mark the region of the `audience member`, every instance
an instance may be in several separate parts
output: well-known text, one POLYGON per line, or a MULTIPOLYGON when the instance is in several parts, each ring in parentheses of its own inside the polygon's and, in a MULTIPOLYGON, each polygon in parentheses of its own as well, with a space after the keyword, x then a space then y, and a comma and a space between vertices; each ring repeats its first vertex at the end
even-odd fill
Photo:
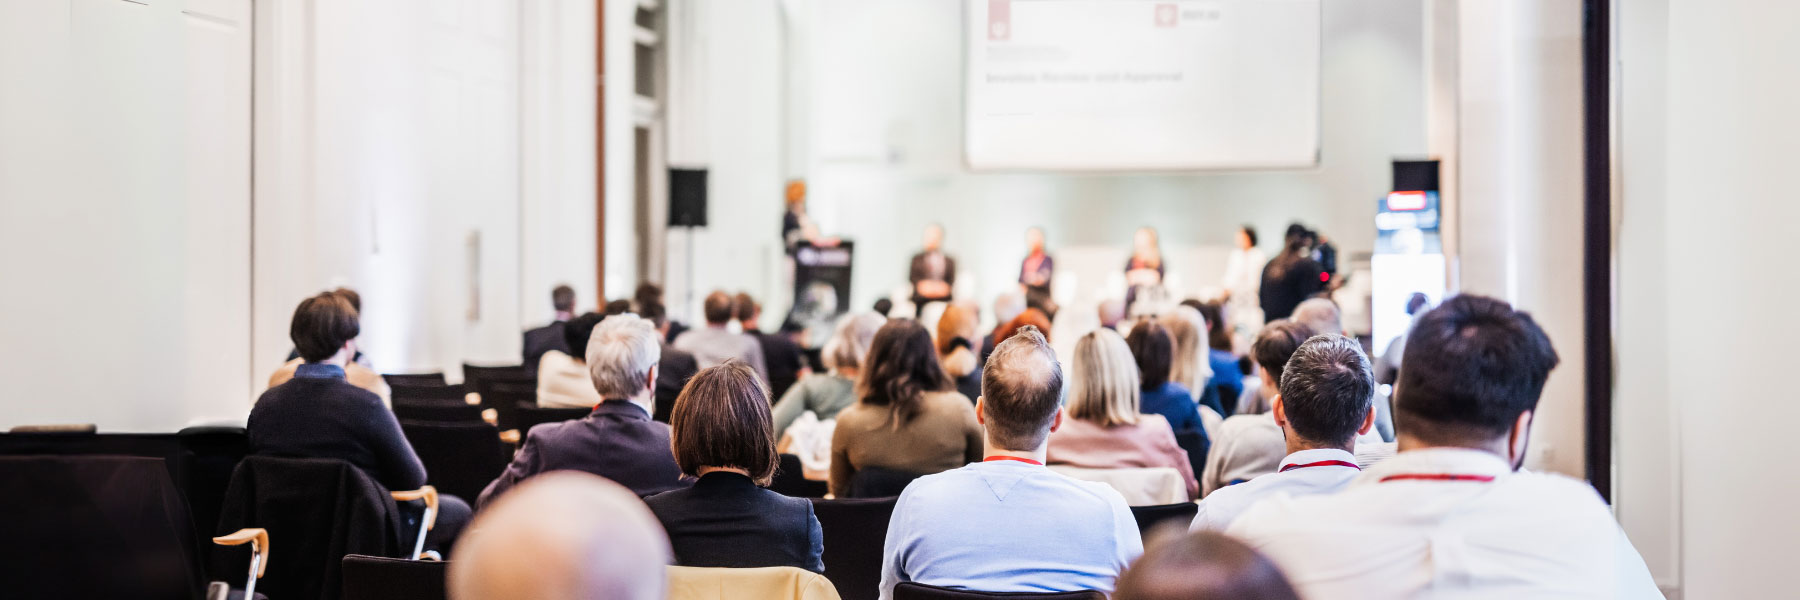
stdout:
POLYGON ((616 299, 606 303, 602 312, 602 316, 612 316, 632 312, 632 301, 624 299, 616 299))
POLYGON ((942 227, 936 223, 926 226, 923 236, 923 249, 912 257, 909 275, 909 281, 912 288, 911 300, 915 306, 915 316, 923 314, 925 305, 931 302, 946 302, 951 301, 956 274, 956 261, 943 252, 941 248, 944 234, 942 227))
POLYGON ((1019 331, 1028 326, 1037 328, 1044 337, 1048 338, 1051 324, 1046 314, 1036 308, 1028 308, 1011 320, 1001 325, 995 332, 996 344, 1001 343, 1010 338, 1019 331))
POLYGON ((1096 329, 1082 337, 1076 344, 1072 361, 1069 398, 1062 426, 1050 434, 1047 463, 1093 468, 1129 468, 1168 467, 1178 470, 1186 484, 1189 499, 1198 498, 1198 484, 1187 454, 1177 443, 1169 421, 1157 414, 1139 414, 1139 370, 1124 339, 1111 329, 1096 329))
POLYGON ((856 390, 860 401, 838 414, 832 441, 829 488, 834 496, 841 498, 857 495, 850 484, 858 471, 873 468, 910 475, 922 475, 953 469, 982 458, 981 433, 971 402, 952 388, 938 361, 930 336, 920 324, 910 320, 893 320, 884 325, 874 337, 856 390))
POLYGON ((1430 306, 1430 299, 1424 293, 1411 293, 1405 306, 1405 312, 1408 318, 1406 330, 1399 336, 1389 341, 1387 347, 1379 357, 1375 359, 1374 370, 1378 384, 1391 384, 1396 381, 1399 368, 1402 363, 1406 337, 1410 333, 1413 321, 1430 306))
MULTIPOLYGON (((644 315, 646 307, 653 305, 666 308, 667 304, 664 300, 663 290, 659 285, 649 282, 643 282, 634 290, 633 305, 640 315, 644 315)), ((665 319, 658 327, 664 337, 664 341, 669 344, 673 344, 678 337, 689 329, 687 325, 673 319, 666 318, 665 310, 665 319)))
POLYGON ((672 325, 667 316, 666 308, 658 301, 638 305, 638 315, 651 322, 657 331, 660 350, 660 357, 656 382, 655 403, 652 413, 653 420, 665 423, 669 422, 669 414, 676 399, 687 382, 699 369, 697 362, 692 354, 673 348, 670 334, 672 325))
POLYGON ((1208 366, 1212 374, 1200 403, 1219 409, 1222 416, 1230 416, 1235 409, 1236 402, 1243 389, 1243 374, 1233 349, 1228 323, 1225 319, 1221 305, 1215 302, 1200 303, 1198 310, 1202 316, 1206 327, 1207 353, 1208 366))
POLYGON ((562 350, 552 350, 544 354, 538 366, 537 387, 536 393, 538 406, 548 408, 591 408, 600 403, 602 399, 596 390, 585 357, 590 338, 596 326, 600 324, 603 318, 600 314, 588 312, 567 322, 564 327, 566 352, 562 350))
POLYGON ((976 409, 983 431, 984 461, 916 480, 898 498, 884 543, 880 598, 891 599, 897 583, 908 582, 958 589, 1001 592, 1111 591, 1119 573, 1142 552, 1137 524, 1120 494, 1104 484, 1078 481, 1044 469, 1047 436, 1061 425, 1062 374, 1054 352, 1036 328, 1027 328, 999 345, 983 371, 983 396, 976 409))
POLYGON ((1111 298, 1100 301, 1097 309, 1099 321, 1102 328, 1118 330, 1125 317, 1125 305, 1121 299, 1111 298))
POLYGON ((667 583, 664 567, 671 557, 669 541, 653 516, 631 492, 615 483, 585 473, 563 472, 538 476, 482 511, 447 570, 448 597, 454 600, 663 600, 667 583))
POLYGON ((1328 276, 1322 265, 1312 258, 1305 227, 1296 223, 1289 226, 1285 237, 1283 250, 1263 268, 1259 292, 1261 306, 1265 319, 1271 320, 1288 318, 1301 302, 1326 289, 1328 276))
POLYGON ((1204 431, 1196 405, 1189 391, 1179 383, 1169 380, 1174 351, 1174 344, 1166 328, 1153 320, 1146 319, 1137 322, 1125 340, 1139 370, 1140 390, 1140 412, 1162 416, 1176 432, 1193 431, 1204 431))
POLYGON ((1272 561, 1236 539, 1215 532, 1198 532, 1148 541, 1144 555, 1121 576, 1114 600, 1300 600, 1298 593, 1272 561))
MULTIPOLYGON (((354 340, 360 332, 359 313, 344 296, 329 291, 301 301, 292 318, 289 334, 304 362, 296 367, 293 379, 264 391, 248 416, 246 432, 251 453, 260 455, 343 460, 357 467, 389 491, 418 489, 428 483, 426 470, 403 433, 394 415, 375 394, 345 381, 345 368, 354 353, 354 340)), ((441 494, 436 527, 427 535, 426 547, 447 551, 470 517, 471 509, 463 499, 441 494)), ((407 510, 423 513, 423 502, 403 503, 407 510)))
POLYGON ((671 450, 669 425, 650 420, 660 357, 657 334, 648 321, 629 313, 604 319, 593 331, 586 356, 593 386, 603 400, 583 419, 539 425, 527 432, 522 446, 504 472, 481 493, 480 504, 484 506, 522 480, 553 470, 577 470, 597 474, 619 483, 642 496, 686 486, 671 450))
POLYGON ((1200 405, 1213 411, 1214 415, 1222 419, 1223 411, 1216 394, 1209 398, 1205 392, 1210 381, 1214 375, 1211 368, 1205 321, 1197 309, 1187 306, 1177 306, 1157 320, 1165 327, 1174 345, 1171 364, 1170 379, 1189 391, 1200 405), (1203 402, 1210 398, 1211 404, 1203 402))
MULTIPOLYGON (((385 405, 390 401, 391 390, 383 378, 371 368, 371 360, 358 349, 354 349, 350 360, 344 363, 345 379, 348 383, 376 394, 385 405)), ((301 364, 305 362, 297 348, 291 350, 287 362, 271 374, 267 386, 272 388, 292 379, 301 364)), ((341 287, 327 293, 343 298, 357 314, 359 323, 361 311, 360 295, 352 289, 341 287)))
POLYGON ((778 464, 767 391, 752 369, 735 361, 700 371, 685 389, 673 409, 671 424, 674 456, 684 475, 698 478, 693 487, 666 492, 645 499, 669 535, 677 566, 747 568, 789 566, 823 573, 821 528, 808 499, 790 498, 761 487, 769 483, 778 464))
POLYGON ((811 412, 821 421, 834 420, 840 412, 856 403, 856 383, 876 332, 888 321, 877 313, 860 313, 846 316, 840 319, 831 338, 821 350, 827 373, 811 374, 798 382, 773 406, 773 429, 778 440, 792 423, 805 412, 811 412))
POLYGON ((959 304, 953 304, 944 311, 937 324, 936 346, 943 368, 959 392, 972 400, 980 396, 981 366, 978 360, 975 336, 978 328, 978 317, 974 312, 959 304))
POLYGON ((888 298, 881 298, 874 303, 872 310, 874 313, 883 317, 890 317, 893 310, 894 304, 892 300, 888 298))
POLYGON ((1262 475, 1247 482, 1216 490, 1201 502, 1192 528, 1221 531, 1246 510, 1265 499, 1283 495, 1294 496, 1331 493, 1341 489, 1360 472, 1354 453, 1357 436, 1373 428, 1374 415, 1371 399, 1375 391, 1368 360, 1357 342, 1337 334, 1320 334, 1303 343, 1284 367, 1272 414, 1285 439, 1286 454, 1276 472, 1262 475))
POLYGON ((767 370, 769 387, 776 397, 782 396, 801 376, 810 373, 801 346, 778 331, 774 333, 766 333, 760 330, 761 307, 748 293, 738 293, 734 299, 734 315, 743 333, 756 341, 760 347, 767 370))
POLYGON ((551 296, 554 313, 553 321, 547 325, 529 330, 524 333, 522 363, 529 374, 536 374, 543 355, 552 350, 568 353, 570 349, 566 343, 564 330, 566 323, 574 317, 575 292, 571 286, 559 285, 553 289, 551 296))
MULTIPOLYGON (((1350 335, 1342 323, 1341 310, 1335 302, 1327 298, 1310 298, 1298 305, 1294 310, 1292 320, 1305 324, 1317 334, 1334 333, 1350 335)), ((1389 404, 1383 400, 1375 403, 1377 414, 1375 430, 1364 437, 1363 443, 1393 440, 1394 434, 1393 420, 1389 404)))
POLYGON ((1050 297, 1050 286, 1054 273, 1054 259, 1045 252, 1045 240, 1044 231, 1038 227, 1031 227, 1026 230, 1027 255, 1022 261, 1018 282, 1025 292, 1028 302, 1047 307, 1051 304, 1050 297))
POLYGON ((730 331, 727 327, 736 315, 734 298, 723 291, 714 291, 706 296, 703 302, 703 313, 707 326, 682 333, 674 342, 674 347, 694 356, 700 369, 711 367, 733 359, 745 362, 755 370, 764 381, 768 381, 768 372, 760 344, 756 340, 730 331))
MULTIPOLYGON (((1276 423, 1271 410, 1263 409, 1256 412, 1235 415, 1223 421, 1219 427, 1200 478, 1203 496, 1209 497, 1218 489, 1276 471, 1287 451, 1282 428, 1276 423)), ((1262 371, 1259 397, 1272 402, 1279 394, 1279 385, 1290 358, 1315 333, 1304 325, 1285 318, 1267 323, 1251 346, 1251 356, 1262 371)))
MULTIPOLYGON (((346 287, 339 287, 327 292, 344 298, 359 316, 359 322, 362 309, 360 294, 353 289, 346 287)), ((360 365, 372 373, 372 361, 358 347, 352 356, 350 364, 360 365)), ((287 359, 290 363, 297 364, 301 356, 297 348, 291 349, 287 359)), ((353 378, 351 383, 356 383, 353 378)))
POLYGON ((994 335, 1002 328, 1029 308, 1024 295, 1014 291, 1005 291, 996 296, 992 309, 996 324, 995 330, 983 337, 980 360, 984 364, 999 341, 994 335))
POLYGON ((1531 437, 1531 424, 1546 378, 1559 361, 1550 341, 1531 317, 1496 299, 1465 295, 1451 298, 1419 319, 1409 337, 1396 401, 1401 421, 1399 455, 1366 469, 1338 494, 1271 499, 1239 517, 1229 530, 1282 565, 1306 598, 1512 597, 1661 598, 1644 564, 1602 500, 1587 483, 1552 474, 1519 472, 1531 437))

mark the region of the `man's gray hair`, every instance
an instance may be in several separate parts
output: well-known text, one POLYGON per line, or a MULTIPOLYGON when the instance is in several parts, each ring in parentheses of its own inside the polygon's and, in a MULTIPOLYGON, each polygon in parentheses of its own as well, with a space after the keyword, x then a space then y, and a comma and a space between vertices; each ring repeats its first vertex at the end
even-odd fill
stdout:
POLYGON ((1368 414, 1374 392, 1374 382, 1369 361, 1358 342, 1342 335, 1333 333, 1317 335, 1309 339, 1297 349, 1284 368, 1279 383, 1281 399, 1288 422, 1296 434, 1310 442, 1335 445, 1352 443, 1368 414))
POLYGON ((1305 325, 1313 331, 1320 334, 1342 334, 1345 330, 1341 321, 1341 313, 1339 307, 1334 301, 1324 298, 1311 298, 1297 305, 1289 319, 1305 325))
POLYGON ((999 448, 1014 451, 1035 450, 1043 445, 1056 414, 1060 410, 1063 379, 1060 362, 1046 339, 1035 326, 1028 325, 1019 329, 1011 338, 1001 341, 989 358, 983 373, 981 401, 988 442, 999 448))
POLYGON ((625 399, 635 397, 649 386, 649 371, 660 362, 660 350, 659 335, 651 322, 633 313, 625 313, 606 317, 592 332, 586 354, 586 361, 595 389, 603 399, 625 399))

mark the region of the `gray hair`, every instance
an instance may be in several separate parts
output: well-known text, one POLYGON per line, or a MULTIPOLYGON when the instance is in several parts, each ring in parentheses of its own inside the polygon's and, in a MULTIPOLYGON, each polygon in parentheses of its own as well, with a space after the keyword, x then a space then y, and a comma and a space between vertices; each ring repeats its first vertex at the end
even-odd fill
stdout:
POLYGON ((1324 298, 1312 298, 1298 304, 1289 318, 1306 326, 1313 331, 1322 334, 1330 333, 1335 334, 1346 331, 1341 322, 1341 313, 1337 304, 1331 300, 1324 298))
POLYGON ((1017 291, 1008 291, 997 296, 994 301, 993 312, 997 323, 1003 324, 1012 320, 1024 312, 1027 308, 1027 303, 1025 297, 1017 291))
POLYGON ((586 361, 595 389, 603 399, 620 399, 636 397, 649 386, 649 371, 659 363, 661 350, 659 336, 651 322, 630 312, 605 318, 592 332, 586 354, 586 361))
POLYGON ((838 323, 831 338, 827 341, 822 350, 822 359, 827 369, 852 368, 860 368, 868 354, 874 336, 887 321, 885 316, 872 312, 865 312, 845 316, 838 323))
POLYGON ((1339 445, 1350 443, 1367 417, 1372 401, 1374 386, 1370 363, 1358 342, 1339 334, 1320 334, 1312 337, 1298 348, 1285 366, 1279 382, 1280 396, 1288 422, 1296 434, 1310 442, 1339 445))

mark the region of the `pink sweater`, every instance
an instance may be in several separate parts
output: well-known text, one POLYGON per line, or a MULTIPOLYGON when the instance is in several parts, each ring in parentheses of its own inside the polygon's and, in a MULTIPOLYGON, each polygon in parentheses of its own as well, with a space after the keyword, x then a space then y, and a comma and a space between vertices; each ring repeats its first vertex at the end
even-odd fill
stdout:
POLYGON ((1190 499, 1198 498, 1199 486, 1185 451, 1177 445, 1173 432, 1166 419, 1159 415, 1143 414, 1136 425, 1123 425, 1106 428, 1092 422, 1068 417, 1065 412, 1061 427, 1049 435, 1046 462, 1089 468, 1134 468, 1169 467, 1178 470, 1186 484, 1190 499))

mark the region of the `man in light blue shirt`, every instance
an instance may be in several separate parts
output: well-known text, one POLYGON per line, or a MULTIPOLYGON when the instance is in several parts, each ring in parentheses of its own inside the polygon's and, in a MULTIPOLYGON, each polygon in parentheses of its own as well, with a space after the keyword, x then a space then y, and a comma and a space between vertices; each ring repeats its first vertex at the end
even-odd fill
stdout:
POLYGON ((1075 480, 1049 471, 1043 465, 1048 434, 1060 426, 1061 369, 1053 351, 1037 329, 1028 326, 998 346, 986 364, 976 413, 984 428, 985 461, 915 480, 900 496, 885 539, 880 598, 890 600, 898 583, 911 582, 950 588, 992 592, 1052 592, 1095 590, 1110 593, 1120 572, 1143 552, 1137 525, 1123 497, 1106 485, 1075 480))

